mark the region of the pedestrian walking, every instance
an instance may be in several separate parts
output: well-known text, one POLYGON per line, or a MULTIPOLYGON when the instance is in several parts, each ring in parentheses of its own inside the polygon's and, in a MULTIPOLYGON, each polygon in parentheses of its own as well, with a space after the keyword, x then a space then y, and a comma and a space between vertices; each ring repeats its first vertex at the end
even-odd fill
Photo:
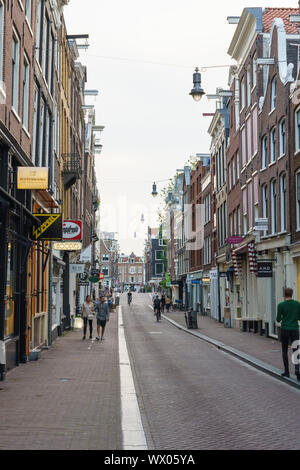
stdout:
POLYGON ((84 325, 84 329, 83 338, 81 339, 86 340, 87 325, 89 322, 90 338, 91 339, 92 339, 93 327, 93 322, 95 315, 95 307, 94 303, 89 295, 88 294, 85 301, 82 305, 81 314, 81 318, 83 319, 84 325))
POLYGON ((168 314, 171 306, 171 300, 169 296, 167 296, 166 301, 166 306, 167 312, 168 314))
POLYGON ((104 334, 107 321, 109 321, 109 306, 107 302, 105 302, 105 298, 103 294, 101 294, 100 300, 96 302, 95 308, 97 319, 97 335, 96 340, 104 340, 104 334), (101 328, 101 338, 100 335, 100 326, 101 328))
MULTIPOLYGON (((288 350, 290 341, 292 345, 297 347, 293 347, 293 352, 296 353, 299 345, 299 331, 300 311, 300 303, 294 300, 293 299, 293 290, 287 287, 284 294, 286 300, 278 305, 277 317, 276 319, 278 323, 281 323, 281 333, 282 351, 282 355, 284 366, 284 372, 282 373, 282 377, 290 377, 289 367, 288 350)), ((299 382, 300 380, 299 364, 295 364, 295 373, 299 382)))
POLYGON ((161 309, 164 314, 165 304, 166 306, 166 300, 164 292, 161 297, 161 309))

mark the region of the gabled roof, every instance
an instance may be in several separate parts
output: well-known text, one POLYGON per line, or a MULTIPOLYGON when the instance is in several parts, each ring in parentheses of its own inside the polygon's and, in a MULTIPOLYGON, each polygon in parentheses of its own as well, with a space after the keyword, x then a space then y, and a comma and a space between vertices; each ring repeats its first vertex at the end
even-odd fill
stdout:
POLYGON ((286 34, 298 34, 299 28, 298 24, 291 23, 290 19, 290 15, 299 15, 299 8, 266 8, 263 13, 263 33, 267 33, 271 32, 273 22, 275 18, 281 18, 284 23, 286 34))

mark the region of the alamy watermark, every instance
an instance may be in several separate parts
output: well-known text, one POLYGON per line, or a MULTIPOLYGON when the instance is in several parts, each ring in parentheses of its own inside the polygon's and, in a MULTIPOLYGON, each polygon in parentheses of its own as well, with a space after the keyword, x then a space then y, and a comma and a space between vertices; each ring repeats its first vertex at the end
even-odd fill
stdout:
POLYGON ((294 365, 300 365, 300 340, 297 340, 292 343, 293 354, 292 355, 292 361, 294 365))

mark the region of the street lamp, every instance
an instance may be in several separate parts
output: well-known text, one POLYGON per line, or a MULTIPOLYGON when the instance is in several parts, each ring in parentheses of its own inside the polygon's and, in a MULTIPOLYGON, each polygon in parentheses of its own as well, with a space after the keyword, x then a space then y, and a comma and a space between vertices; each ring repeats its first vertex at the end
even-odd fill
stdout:
POLYGON ((193 84, 194 88, 191 90, 190 94, 196 102, 199 102, 205 93, 201 86, 201 75, 197 66, 193 75, 193 84))
POLYGON ((153 197, 157 197, 158 193, 157 191, 157 187, 156 183, 153 183, 153 187, 152 194, 153 197))

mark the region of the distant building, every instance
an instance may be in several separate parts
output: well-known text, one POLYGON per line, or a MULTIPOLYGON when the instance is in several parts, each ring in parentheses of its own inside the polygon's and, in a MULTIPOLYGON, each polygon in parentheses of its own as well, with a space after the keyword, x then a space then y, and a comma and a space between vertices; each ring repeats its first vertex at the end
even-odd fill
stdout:
POLYGON ((119 256, 117 265, 118 273, 118 281, 119 287, 126 289, 134 289, 138 291, 145 286, 145 265, 143 257, 138 257, 133 253, 129 256, 122 254, 119 256))

